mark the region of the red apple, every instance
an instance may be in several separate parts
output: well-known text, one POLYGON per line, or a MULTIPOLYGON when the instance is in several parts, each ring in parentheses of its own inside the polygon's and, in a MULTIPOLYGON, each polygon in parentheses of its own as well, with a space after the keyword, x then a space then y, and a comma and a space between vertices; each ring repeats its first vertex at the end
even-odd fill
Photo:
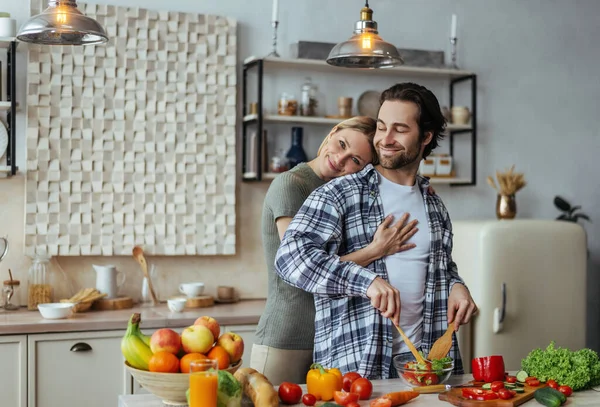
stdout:
POLYGON ((203 325, 210 329, 215 339, 219 338, 220 332, 220 326, 218 322, 213 318, 209 316, 200 316, 194 323, 194 325, 203 325))
POLYGON ((162 351, 170 353, 176 355, 180 352, 182 343, 180 335, 176 332, 170 329, 166 328, 155 331, 152 335, 150 341, 150 348, 153 353, 156 353, 162 351))
POLYGON ((204 354, 210 350, 213 345, 215 340, 213 334, 206 326, 200 325, 193 325, 184 329, 181 335, 181 339, 184 351, 187 353, 199 353, 204 354))
POLYGON ((234 364, 238 362, 241 358, 243 354, 244 348, 244 343, 242 337, 232 332, 226 332, 218 338, 217 343, 226 350, 230 357, 231 363, 234 364))

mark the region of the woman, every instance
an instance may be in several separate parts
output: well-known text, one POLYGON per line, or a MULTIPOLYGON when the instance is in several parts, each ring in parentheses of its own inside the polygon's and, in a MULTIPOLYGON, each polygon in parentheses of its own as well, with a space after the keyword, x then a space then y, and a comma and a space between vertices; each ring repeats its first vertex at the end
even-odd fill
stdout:
MULTIPOLYGON (((251 357, 251 367, 263 373, 275 386, 286 380, 295 383, 305 383, 305 377, 313 358, 314 330, 314 300, 312 294, 291 286, 281 280, 274 270, 274 259, 282 238, 293 217, 313 190, 331 179, 359 171, 376 158, 372 141, 376 130, 376 122, 373 118, 359 116, 344 121, 335 126, 321 144, 316 158, 307 163, 302 163, 275 178, 266 194, 262 218, 262 238, 268 270, 268 293, 266 307, 259 322, 251 357)), ((341 261, 351 261, 364 266, 386 255, 413 248, 413 244, 404 244, 415 232, 416 220, 406 224, 408 217, 407 213, 391 228, 392 218, 386 218, 378 228, 371 243, 367 247, 342 257, 341 261)))

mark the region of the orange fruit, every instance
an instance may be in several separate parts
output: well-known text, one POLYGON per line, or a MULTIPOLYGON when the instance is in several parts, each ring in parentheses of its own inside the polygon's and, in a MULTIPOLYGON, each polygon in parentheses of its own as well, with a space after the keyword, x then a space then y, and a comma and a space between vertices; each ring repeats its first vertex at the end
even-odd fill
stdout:
POLYGON ((218 361, 218 369, 221 370, 228 368, 230 364, 230 357, 226 350, 222 346, 216 345, 208 352, 207 357, 210 359, 214 359, 218 361))
POLYGON ((180 361, 176 356, 171 353, 163 351, 160 351, 153 354, 149 361, 149 371, 153 372, 170 373, 179 373, 180 365, 180 361))
POLYGON ((189 353, 187 354, 181 358, 180 363, 180 371, 183 373, 189 373, 191 361, 195 360, 199 360, 208 359, 206 356, 200 353, 189 353))

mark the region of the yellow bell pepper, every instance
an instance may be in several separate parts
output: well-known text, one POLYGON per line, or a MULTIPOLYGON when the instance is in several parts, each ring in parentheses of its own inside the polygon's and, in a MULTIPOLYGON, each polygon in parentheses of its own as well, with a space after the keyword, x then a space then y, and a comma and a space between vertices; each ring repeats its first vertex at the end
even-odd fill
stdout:
POLYGON ((333 399, 333 395, 335 391, 340 391, 342 388, 342 375, 339 369, 335 368, 325 369, 321 364, 314 363, 311 366, 306 378, 307 392, 315 396, 318 400, 329 401, 333 399))

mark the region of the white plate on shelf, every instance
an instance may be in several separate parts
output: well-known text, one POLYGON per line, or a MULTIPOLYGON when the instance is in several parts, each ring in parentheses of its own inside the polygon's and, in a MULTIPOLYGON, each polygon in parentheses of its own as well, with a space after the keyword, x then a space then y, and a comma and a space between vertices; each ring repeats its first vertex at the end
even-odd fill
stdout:
POLYGON ((381 92, 370 90, 360 95, 358 100, 357 107, 359 114, 363 116, 368 116, 376 119, 378 114, 379 106, 379 99, 381 95, 381 92))
POLYGON ((8 144, 8 134, 7 130, 5 126, 1 121, 0 124, 0 159, 3 157, 6 151, 8 144))

